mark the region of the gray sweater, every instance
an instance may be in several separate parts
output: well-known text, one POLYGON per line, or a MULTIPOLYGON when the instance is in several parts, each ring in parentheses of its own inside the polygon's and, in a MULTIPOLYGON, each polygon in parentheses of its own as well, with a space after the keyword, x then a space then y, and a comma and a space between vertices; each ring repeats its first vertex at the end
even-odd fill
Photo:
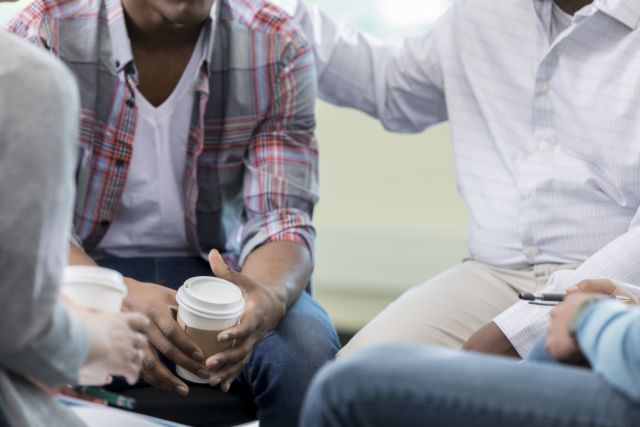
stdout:
POLYGON ((71 426, 80 423, 25 378, 31 378, 51 386, 74 382, 88 351, 88 337, 83 325, 70 316, 58 302, 62 270, 66 262, 74 191, 74 171, 76 154, 79 110, 78 94, 72 77, 57 60, 16 37, 0 30, 0 317, 0 406, 14 426, 60 425, 71 426))

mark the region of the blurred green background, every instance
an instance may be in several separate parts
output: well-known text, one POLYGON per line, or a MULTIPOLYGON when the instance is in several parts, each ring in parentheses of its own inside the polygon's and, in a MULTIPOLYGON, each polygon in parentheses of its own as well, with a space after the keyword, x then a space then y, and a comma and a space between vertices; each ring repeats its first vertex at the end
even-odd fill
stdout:
MULTIPOLYGON (((315 218, 318 234, 315 278, 318 298, 326 308, 339 329, 346 332, 355 331, 406 289, 423 281, 458 262, 466 256, 465 233, 468 213, 455 189, 453 160, 448 124, 443 124, 417 135, 399 135, 385 132, 378 122, 356 111, 338 108, 318 102, 318 135, 320 146, 321 201, 317 208, 315 218)), ((326 11, 392 43, 399 43, 404 36, 425 33, 451 2, 447 0, 372 0, 314 0, 326 11)), ((28 2, 23 0, 12 4, 0 4, 0 25, 28 2)))

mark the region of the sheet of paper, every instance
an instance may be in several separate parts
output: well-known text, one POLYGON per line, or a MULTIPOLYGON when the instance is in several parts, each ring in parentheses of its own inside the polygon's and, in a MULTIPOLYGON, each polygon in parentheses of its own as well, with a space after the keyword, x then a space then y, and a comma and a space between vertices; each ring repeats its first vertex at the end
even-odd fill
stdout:
POLYGON ((110 427, 114 426, 123 427, 185 427, 185 425, 172 422, 131 412, 89 402, 65 396, 58 396, 56 399, 61 403, 69 408, 73 412, 89 427, 110 427))

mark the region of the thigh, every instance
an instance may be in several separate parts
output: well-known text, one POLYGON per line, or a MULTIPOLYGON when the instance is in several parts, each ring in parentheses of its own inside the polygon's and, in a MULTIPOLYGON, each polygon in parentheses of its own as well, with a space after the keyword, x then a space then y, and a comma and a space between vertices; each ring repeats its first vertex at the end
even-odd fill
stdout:
POLYGON ((249 389, 259 409, 258 414, 262 426, 295 426, 305 393, 313 377, 322 366, 334 358, 339 348, 339 341, 335 330, 325 311, 309 294, 303 293, 290 308, 276 330, 258 344, 236 385, 241 389, 249 389))
POLYGON ((258 371, 267 367, 274 372, 267 373, 291 377, 285 381, 305 382, 304 388, 312 375, 325 363, 334 358, 340 346, 336 331, 326 312, 313 297, 304 292, 288 310, 276 329, 264 338, 257 346, 245 370, 250 377, 258 377, 258 371), (299 376, 289 374, 297 371, 299 376))
POLYGON ((513 304, 518 301, 518 292, 524 289, 531 290, 535 289, 535 281, 531 271, 516 271, 493 268, 475 261, 467 261, 407 291, 391 304, 355 335, 339 354, 343 356, 357 350, 379 343, 393 341, 413 341, 450 347, 460 347, 477 330, 513 304))
POLYGON ((562 427, 603 426, 618 427, 640 425, 640 410, 635 404, 609 387, 600 377, 587 369, 540 363, 520 364, 511 359, 412 344, 397 344, 377 347, 340 361, 323 370, 312 385, 305 407, 303 422, 308 426, 322 425, 375 426, 393 425, 397 427, 421 425, 436 427, 562 427))

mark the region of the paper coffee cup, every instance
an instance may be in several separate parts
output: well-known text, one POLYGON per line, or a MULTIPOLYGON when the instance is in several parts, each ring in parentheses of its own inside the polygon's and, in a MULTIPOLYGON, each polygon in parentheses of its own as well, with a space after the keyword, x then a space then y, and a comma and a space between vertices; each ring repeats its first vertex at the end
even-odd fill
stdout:
MULTIPOLYGON (((68 266, 64 268, 62 293, 75 304, 83 308, 113 313, 117 313, 121 311, 123 301, 127 294, 127 288, 120 273, 110 269, 94 266, 68 266)), ((81 372, 80 381, 82 385, 102 385, 106 382, 104 376, 96 376, 93 372, 81 372)))
MULTIPOLYGON (((202 350, 206 358, 218 353, 228 348, 231 343, 219 343, 217 337, 220 332, 236 325, 244 311, 244 300, 241 289, 232 283, 222 279, 211 277, 202 276, 188 279, 178 290, 176 298, 178 305, 177 322, 202 350)), ((208 380, 199 377, 182 367, 177 366, 176 371, 178 375, 189 381, 197 383, 208 383, 208 380)))
POLYGON ((123 280, 123 276, 118 272, 110 269, 94 266, 68 266, 64 268, 62 293, 77 305, 84 308, 112 313, 117 313, 121 311, 123 301, 127 294, 127 288, 123 280))

